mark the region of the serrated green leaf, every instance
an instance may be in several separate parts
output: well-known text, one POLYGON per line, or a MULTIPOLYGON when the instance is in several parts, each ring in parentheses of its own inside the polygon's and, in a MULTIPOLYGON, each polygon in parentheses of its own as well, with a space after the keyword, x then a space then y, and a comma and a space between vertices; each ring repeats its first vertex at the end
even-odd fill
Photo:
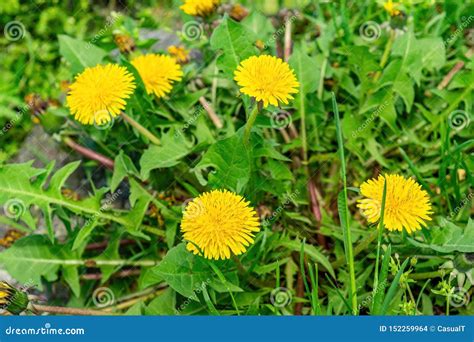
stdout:
POLYGON ((112 192, 116 192, 115 191, 119 185, 127 175, 131 174, 132 175, 138 176, 139 174, 135 166, 129 156, 125 155, 121 150, 115 159, 114 167, 114 171, 111 182, 110 186, 112 192))
POLYGON ((211 37, 210 42, 212 49, 222 51, 217 60, 218 67, 228 76, 233 78, 234 71, 236 70, 241 61, 249 57, 257 54, 257 49, 249 38, 253 35, 246 27, 225 16, 219 25, 214 31, 211 37))
POLYGON ((421 248, 428 248, 441 253, 450 253, 454 252, 469 253, 474 253, 474 220, 470 219, 464 229, 451 222, 446 220, 443 224, 438 227, 433 227, 431 230, 432 234, 429 241, 420 242, 412 238, 407 239, 414 245, 421 248))
POLYGON ((182 243, 177 246, 169 250, 165 257, 158 266, 154 267, 152 272, 163 279, 176 291, 184 296, 193 298, 195 296, 194 291, 201 286, 201 284, 209 281, 214 275, 212 271, 202 257, 196 256, 192 253, 186 250, 185 243, 182 243))
POLYGON ((200 161, 193 170, 197 175, 201 175, 204 169, 209 168, 213 169, 208 176, 208 182, 211 187, 223 187, 234 191, 239 192, 247 185, 250 177, 250 151, 243 142, 240 135, 236 134, 226 139, 218 141, 209 148, 200 161))
POLYGON ((52 281, 57 280, 57 274, 61 265, 65 264, 63 251, 59 247, 54 245, 43 235, 31 235, 19 240, 11 247, 0 254, 0 262, 13 278, 24 284, 33 284, 42 290, 42 278, 52 281))
POLYGON ((176 315, 176 293, 173 289, 169 288, 165 290, 159 296, 154 299, 146 306, 145 311, 145 315, 155 315, 153 316, 162 315, 176 315))
POLYGON ((103 58, 107 55, 105 51, 89 43, 64 35, 58 35, 60 53, 71 65, 71 73, 76 74, 82 72, 87 67, 92 67, 102 62, 103 58))
POLYGON ((188 143, 180 132, 174 133, 170 131, 162 137, 162 145, 160 146, 152 145, 145 151, 140 159, 141 177, 143 180, 147 180, 151 171, 160 168, 168 168, 179 164, 182 158, 186 156, 190 151, 189 141, 188 143))

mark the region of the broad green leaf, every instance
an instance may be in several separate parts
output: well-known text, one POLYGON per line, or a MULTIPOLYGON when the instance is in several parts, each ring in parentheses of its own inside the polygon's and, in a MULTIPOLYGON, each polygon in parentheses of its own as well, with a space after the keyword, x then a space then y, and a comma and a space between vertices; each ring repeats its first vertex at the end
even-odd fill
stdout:
POLYGON ((443 67, 446 62, 446 48, 444 43, 441 37, 426 37, 416 41, 416 48, 419 52, 421 56, 421 61, 424 68, 430 71, 434 70, 438 70, 443 67))
POLYGON ((127 310, 124 315, 133 316, 141 316, 143 313, 144 305, 143 301, 140 301, 136 303, 127 310))
POLYGON ((199 163, 193 170, 199 178, 206 183, 202 176, 202 171, 208 168, 212 168, 208 175, 208 182, 211 187, 220 187, 230 189, 239 193, 245 187, 249 180, 250 176, 250 152, 242 140, 240 134, 236 134, 226 139, 221 140, 212 145, 204 155, 199 163))
POLYGON ((186 250, 185 243, 182 243, 177 246, 169 250, 165 257, 158 266, 154 267, 152 272, 165 280, 167 284, 176 291, 186 297, 191 298, 195 298, 194 291, 199 288, 203 283, 207 283, 215 276, 213 272, 202 257, 197 256, 186 250))
POLYGON ((82 72, 87 67, 92 67, 102 62, 103 58, 106 56, 106 52, 92 44, 64 35, 58 35, 60 53, 71 65, 71 73, 76 74, 82 72))
POLYGON ((391 85, 394 92, 401 96, 406 106, 408 112, 410 112, 413 104, 414 98, 414 92, 413 83, 409 76, 402 70, 402 60, 397 60, 391 63, 390 63, 384 71, 379 83, 382 86, 391 85))
POLYGON ((145 268, 147 269, 143 269, 140 275, 140 277, 138 281, 139 287, 139 289, 144 289, 151 286, 164 282, 163 278, 155 273, 154 268, 145 268))
MULTIPOLYGON (((93 196, 77 201, 64 197, 61 193, 61 188, 67 179, 78 166, 80 162, 76 162, 66 165, 51 176, 49 187, 46 182, 53 172, 52 164, 46 169, 40 169, 32 167, 32 162, 21 164, 11 164, 0 166, 0 205, 4 204, 9 216, 13 216, 18 221, 22 221, 32 228, 36 228, 36 221, 31 217, 30 207, 34 205, 40 207, 44 214, 50 240, 54 239, 54 231, 52 223, 52 217, 56 208, 61 207, 86 218, 86 226, 95 222, 101 222, 113 221, 125 227, 131 233, 144 238, 148 237, 137 231, 143 216, 137 215, 137 211, 141 212, 140 208, 133 209, 126 214, 113 215, 108 205, 102 205, 101 201, 106 189, 98 189, 93 196)), ((79 233, 80 242, 75 243, 75 249, 87 238, 87 233, 79 233)), ((116 198, 116 193, 111 198, 116 198)))
POLYGON ((237 272, 233 272, 231 273, 227 273, 225 282, 220 279, 213 279, 209 281, 208 285, 214 290, 220 293, 233 292, 243 292, 243 289, 234 283, 238 284, 239 280, 237 272))
POLYGON ((446 59, 446 49, 442 39, 438 37, 429 37, 420 39, 416 39, 415 34, 410 30, 396 39, 393 45, 392 52, 392 56, 398 56, 402 57, 403 65, 400 70, 405 73, 407 73, 415 80, 417 84, 420 84, 422 70, 425 69, 430 71, 439 69, 444 66, 446 59))
MULTIPOLYGON (((269 18, 268 18, 259 11, 251 11, 251 13, 241 21, 241 24, 247 28, 253 33, 255 37, 261 40, 266 41, 270 34, 274 32, 274 28, 269 18)), ((265 45, 270 45, 269 42, 265 45)))
POLYGON ((49 187, 45 186, 46 181, 52 171, 54 163, 49 165, 47 169, 41 169, 33 168, 31 162, 23 164, 12 164, 0 166, 0 204, 4 204, 7 212, 7 216, 13 217, 17 220, 21 220, 28 224, 31 228, 35 228, 36 224, 33 219, 30 212, 30 207, 33 205, 40 207, 44 214, 49 236, 52 240, 54 237, 54 229, 52 223, 52 218, 53 210, 50 205, 54 204, 67 207, 72 210, 77 211, 93 213, 98 204, 94 205, 93 201, 84 202, 78 201, 74 201, 64 198, 61 193, 61 189, 64 183, 69 176, 78 166, 79 162, 72 163, 65 166, 53 175, 49 187))
POLYGON ((176 293, 172 288, 167 288, 158 296, 154 299, 146 306, 145 311, 145 315, 176 315, 176 293))
POLYGON ((395 133, 399 133, 399 129, 397 125, 397 113, 395 109, 394 100, 394 95, 392 87, 386 87, 370 95, 367 100, 365 105, 360 109, 360 113, 366 113, 367 118, 366 121, 371 122, 379 118, 385 121, 388 125, 395 133))
POLYGON ((291 180, 293 179, 293 175, 289 169, 285 164, 280 161, 269 159, 265 165, 265 169, 266 169, 270 172, 272 179, 277 180, 291 180))
MULTIPOLYGON (((94 260, 108 260, 113 259, 115 260, 120 259, 119 249, 120 245, 120 240, 123 233, 123 229, 118 229, 112 233, 112 236, 108 239, 108 243, 107 247, 100 256, 99 256, 94 260)), ((116 271, 117 266, 101 265, 100 267, 102 275, 101 284, 103 284, 107 282, 112 274, 116 271)))
POLYGON ((151 145, 143 154, 140 160, 141 174, 142 180, 147 180, 151 171, 160 168, 168 168, 176 165, 180 163, 181 159, 185 157, 190 151, 190 145, 183 136, 183 135, 178 132, 174 133, 171 131, 162 137, 162 146, 151 145))
POLYGON ((126 176, 127 177, 130 174, 138 176, 138 172, 135 166, 129 156, 125 155, 123 151, 121 150, 115 159, 114 167, 114 171, 110 186, 113 193, 126 176))
POLYGON ((307 55, 302 46, 299 43, 295 48, 289 60, 289 64, 294 70, 298 81, 300 85, 299 89, 299 93, 295 96, 295 104, 298 104, 298 98, 302 96, 303 98, 306 94, 314 92, 318 87, 320 76, 320 72, 321 66, 317 63, 315 58, 307 55))
POLYGON ((355 72, 358 77, 360 81, 359 92, 359 96, 366 94, 369 89, 372 88, 372 80, 371 75, 375 72, 380 69, 377 61, 375 56, 371 53, 368 47, 362 46, 353 46, 350 51, 349 58, 348 60, 350 68, 355 72))
POLYGON ((42 290, 42 283, 41 279, 44 278, 49 281, 53 281, 57 280, 57 274, 61 266, 66 264, 64 256, 64 250, 61 250, 60 246, 53 245, 44 235, 31 235, 17 241, 13 246, 0 253, 0 262, 12 277, 21 283, 26 284, 33 284, 42 290))
POLYGON ((446 220, 438 227, 433 227, 430 231, 432 232, 430 241, 421 242, 411 238, 407 239, 414 245, 421 248, 428 248, 441 253, 451 253, 455 252, 468 253, 474 253, 474 219, 470 219, 464 229, 451 222, 446 220))
POLYGON ((210 43, 213 50, 219 50, 221 54, 219 56, 217 60, 218 67, 229 77, 233 77, 234 72, 241 61, 251 56, 257 55, 258 51, 249 38, 253 35, 246 27, 225 16, 219 25, 214 31, 210 39, 210 43))

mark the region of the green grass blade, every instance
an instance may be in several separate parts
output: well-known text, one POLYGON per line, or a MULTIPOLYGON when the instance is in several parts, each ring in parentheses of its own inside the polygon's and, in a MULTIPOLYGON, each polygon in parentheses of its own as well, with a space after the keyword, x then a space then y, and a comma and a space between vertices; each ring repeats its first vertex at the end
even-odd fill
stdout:
POLYGON ((396 275, 391 285, 383 302, 381 313, 381 315, 385 315, 392 300, 397 290, 401 275, 402 275, 409 261, 409 258, 407 258, 402 265, 396 275))
POLYGON ((213 315, 217 315, 217 316, 221 315, 219 313, 212 302, 212 301, 209 295, 206 284, 204 283, 202 287, 202 289, 204 300, 209 310, 213 315))
POLYGON ((306 293, 310 293, 310 288, 306 278, 305 263, 304 257, 305 257, 304 249, 306 241, 304 239, 302 245, 301 243, 300 258, 300 268, 301 276, 303 280, 306 293))
POLYGON ((386 198, 387 188, 387 182, 385 178, 384 180, 384 186, 383 190, 382 203, 380 212, 380 216, 379 223, 377 229, 378 233, 377 246, 376 261, 374 278, 373 287, 373 292, 377 291, 379 282, 379 270, 380 252, 384 226, 384 218, 386 198))
POLYGON ((390 244, 385 252, 382 263, 378 287, 374 289, 373 305, 372 307, 371 314, 376 315, 380 314, 381 309, 385 293, 385 289, 388 283, 387 279, 388 277, 388 272, 391 256, 391 246, 390 244))
POLYGON ((346 259, 349 266, 350 284, 350 299, 352 307, 351 314, 358 315, 357 297, 357 291, 355 275, 355 271, 353 250, 349 219, 350 215, 347 203, 347 188, 346 165, 344 151, 343 137, 341 125, 338 108, 335 95, 333 92, 332 97, 333 111, 335 116, 337 137, 339 157, 341 164, 341 176, 343 183, 343 190, 338 197, 338 210, 344 236, 344 240, 346 259))
POLYGON ((339 289, 329 276, 330 275, 326 274, 325 275, 327 279, 330 283, 334 289, 335 289, 338 295, 341 299, 345 305, 349 312, 352 312, 352 308, 348 301, 344 298, 343 294, 341 293, 339 289))
POLYGON ((319 289, 318 276, 319 272, 317 263, 315 263, 314 266, 314 271, 310 264, 309 269, 310 277, 312 285, 311 297, 312 309, 312 310, 315 315, 319 315, 321 314, 321 310, 318 297, 319 289))
POLYGON ((402 156, 407 163, 410 169, 413 173, 417 179, 422 185, 425 190, 432 196, 434 195, 434 194, 427 183, 426 183, 418 170, 415 165, 406 153, 403 148, 399 147, 399 151, 402 156))

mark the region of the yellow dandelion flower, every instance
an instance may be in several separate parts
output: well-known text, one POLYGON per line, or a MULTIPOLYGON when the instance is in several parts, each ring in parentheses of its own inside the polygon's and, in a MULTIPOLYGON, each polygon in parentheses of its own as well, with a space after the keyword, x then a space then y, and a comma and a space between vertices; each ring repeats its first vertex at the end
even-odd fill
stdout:
POLYGON ((393 0, 387 0, 383 5, 384 9, 388 12, 390 16, 396 16, 400 14, 400 11, 397 9, 398 5, 397 3, 393 3, 393 0))
POLYGON ((253 56, 241 62, 234 74, 234 79, 240 87, 240 91, 245 94, 253 97, 258 101, 262 101, 264 107, 270 105, 278 106, 280 102, 288 105, 288 100, 293 99, 292 94, 298 93, 299 84, 293 71, 288 64, 279 58, 266 55, 261 56, 253 56))
POLYGON ((91 68, 87 68, 80 74, 75 79, 74 83, 70 85, 67 97, 67 105, 76 119, 83 124, 95 124, 102 125, 112 120, 112 118, 120 114, 126 107, 126 100, 133 92, 135 88, 134 78, 132 74, 128 72, 126 68, 115 64, 109 64, 105 65, 98 65, 91 68))
POLYGON ((0 309, 4 309, 13 314, 17 315, 21 313, 27 309, 29 302, 27 293, 20 290, 18 290, 6 282, 0 280, 0 309))
POLYGON ((180 9, 184 11, 186 14, 194 16, 205 16, 211 14, 219 4, 221 0, 185 0, 183 5, 180 6, 180 9))
POLYGON ((385 180, 387 181, 387 187, 384 217, 384 226, 391 231, 397 230, 401 232, 404 228, 410 234, 415 231, 426 225, 425 221, 430 221, 431 205, 429 197, 426 191, 421 189, 421 187, 416 181, 411 178, 406 179, 402 176, 398 175, 381 175, 376 179, 371 179, 362 184, 360 188, 362 195, 367 198, 358 201, 358 206, 366 217, 370 223, 376 223, 380 218, 380 213, 382 204, 383 192, 385 180))
POLYGON ((163 97, 171 91, 173 86, 174 81, 179 81, 182 79, 183 73, 179 64, 177 64, 175 59, 167 55, 153 54, 147 54, 145 55, 139 56, 133 59, 131 63, 138 71, 145 85, 148 94, 154 93, 159 98, 163 97))
POLYGON ((168 47, 168 53, 177 60, 178 63, 183 64, 188 62, 189 60, 189 51, 187 50, 182 46, 176 46, 172 45, 168 47))
POLYGON ((229 259, 231 254, 239 255, 245 252, 247 248, 253 241, 254 234, 260 230, 260 224, 256 212, 243 197, 226 190, 214 190, 203 194, 189 202, 185 209, 181 223, 181 229, 185 240, 189 241, 187 245, 187 249, 197 254, 202 251, 205 258, 212 259, 229 259))

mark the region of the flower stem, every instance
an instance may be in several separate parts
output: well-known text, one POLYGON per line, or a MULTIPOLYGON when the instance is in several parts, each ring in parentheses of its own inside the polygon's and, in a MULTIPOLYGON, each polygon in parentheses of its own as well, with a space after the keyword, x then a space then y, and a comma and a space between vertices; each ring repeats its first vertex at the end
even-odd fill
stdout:
POLYGON ((162 288, 164 289, 159 289, 150 293, 135 297, 120 303, 103 309, 104 312, 108 315, 118 310, 123 310, 128 308, 139 302, 145 302, 158 296, 162 294, 166 289, 167 288, 162 288))
POLYGON ((98 162, 108 168, 113 170, 114 168, 114 161, 92 150, 80 145, 73 140, 72 138, 68 137, 64 137, 63 142, 72 149, 81 154, 87 158, 94 160, 98 162))
POLYGON ((343 232, 345 253, 347 263, 349 268, 350 296, 352 312, 353 316, 358 314, 357 296, 357 289, 355 271, 355 265, 349 217, 350 214, 347 203, 348 199, 347 190, 347 177, 345 156, 344 151, 343 136, 339 114, 335 93, 332 93, 333 112, 335 117, 339 157, 341 164, 341 175, 343 183, 343 188, 339 196, 338 209, 343 232))
POLYGON ((380 218, 377 231, 378 231, 377 246, 377 252, 375 268, 374 281, 373 285, 374 297, 378 288, 379 274, 379 270, 380 254, 382 237, 383 233, 384 223, 384 217, 386 197, 387 188, 387 184, 386 180, 384 180, 384 184, 382 201, 380 214, 380 218))
MULTIPOLYGON (((376 239, 378 235, 378 231, 374 230, 365 238, 357 245, 355 246, 354 251, 354 256, 356 256, 366 249, 367 249, 370 244, 376 239)), ((335 270, 345 264, 345 257, 344 255, 332 262, 331 265, 335 270)))
POLYGON ((415 280, 430 279, 437 277, 442 277, 448 274, 453 270, 450 269, 444 269, 440 270, 431 272, 415 273, 409 275, 408 278, 411 279, 415 280))
MULTIPOLYGON (((390 52, 394 42, 396 34, 395 30, 391 29, 389 38, 386 44, 385 49, 383 54, 379 66, 380 64, 381 69, 383 69, 387 62, 390 54, 390 52)), ((381 71, 379 71, 374 75, 374 80, 375 82, 379 79, 381 75, 381 71)))
POLYGON ((156 145, 160 145, 161 144, 159 138, 157 137, 147 129, 140 124, 129 116, 122 112, 122 116, 126 122, 127 122, 144 136, 149 139, 152 143, 156 145))
POLYGON ((244 134, 244 143, 248 144, 250 137, 251 130, 256 119, 259 111, 258 108, 258 104, 256 104, 253 109, 246 124, 244 134))
POLYGON ((205 110, 208 114, 210 118, 214 124, 218 129, 221 129, 223 126, 222 122, 214 110, 211 106, 207 101, 204 96, 199 97, 199 101, 205 110))
POLYGON ((64 315, 77 315, 96 316, 105 315, 105 313, 101 311, 97 310, 88 309, 74 308, 54 306, 40 305, 35 304, 31 306, 34 312, 43 313, 52 313, 64 315))
POLYGON ((328 60, 327 56, 324 56, 323 62, 321 67, 319 84, 317 94, 319 100, 322 100, 323 96, 324 86, 324 79, 328 62, 328 60))

